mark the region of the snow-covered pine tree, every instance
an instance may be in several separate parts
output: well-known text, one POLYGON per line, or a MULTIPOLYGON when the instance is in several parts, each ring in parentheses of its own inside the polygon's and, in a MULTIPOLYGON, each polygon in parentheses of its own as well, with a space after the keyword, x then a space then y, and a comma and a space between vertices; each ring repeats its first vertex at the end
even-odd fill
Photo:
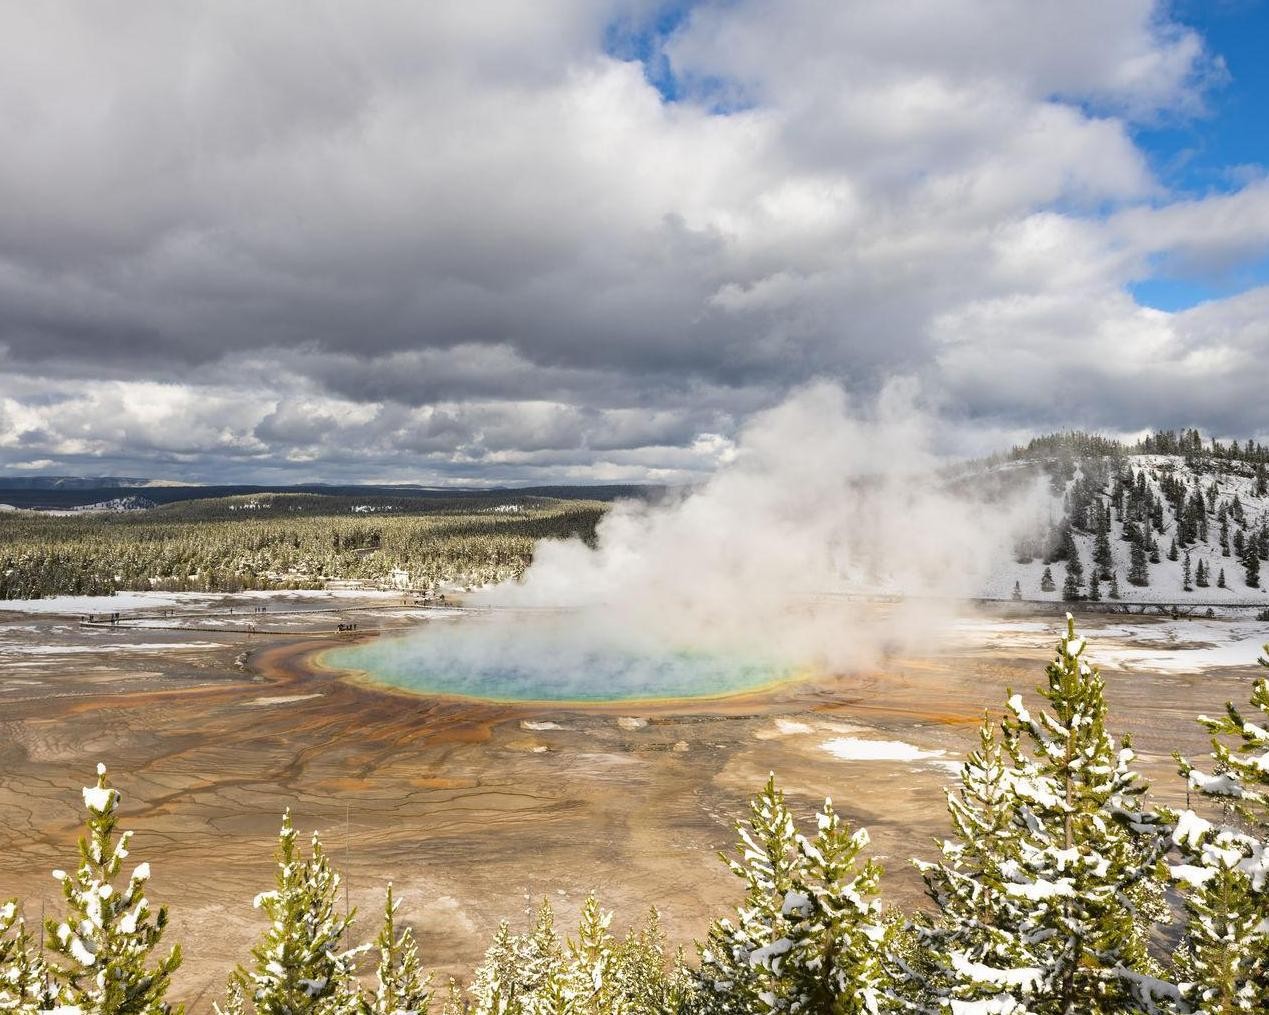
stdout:
POLYGON ((22 1015, 30 1015, 56 1007, 57 1000, 47 969, 37 947, 28 930, 16 899, 0 905, 0 1012, 22 1015))
POLYGON ((1219 572, 1217 584, 1217 588, 1227 588, 1225 573, 1224 569, 1222 567, 1219 572))
POLYGON ((1046 566, 1041 577, 1040 588, 1041 592, 1050 592, 1055 591, 1056 587, 1051 571, 1050 567, 1046 566))
POLYGON ((472 1015, 529 1015, 524 1002, 516 990, 513 982, 506 980, 495 970, 476 999, 475 1004, 469 1010, 472 1015))
POLYGON ((917 1011, 971 1010, 976 1003, 983 1011, 1023 1012, 1019 999, 1041 976, 1020 930, 1027 904, 1007 891, 1020 854, 1017 802, 1011 781, 1013 774, 988 716, 979 729, 979 745, 961 768, 959 790, 946 793, 954 837, 943 842, 941 863, 916 862, 938 914, 936 918, 919 918, 916 923, 919 946, 908 959, 898 958, 905 973, 902 992, 917 1011))
POLYGON ((595 895, 591 892, 585 901, 580 918, 577 937, 568 943, 569 964, 577 993, 577 1006, 579 1011, 598 1015, 621 1008, 615 972, 616 954, 616 942, 609 930, 613 913, 602 910, 595 895))
POLYGON ((153 913, 144 890, 151 874, 148 863, 137 864, 124 885, 115 885, 133 833, 125 832, 114 839, 120 793, 109 784, 105 766, 98 764, 96 785, 82 789, 87 812, 87 835, 79 839, 80 866, 74 872, 54 871, 54 876, 61 884, 67 910, 62 920, 47 919, 48 948, 62 960, 49 966, 61 1003, 88 1015, 164 1015, 173 1009, 166 1000, 171 975, 182 963, 179 945, 149 964, 151 954, 159 945, 168 919, 165 907, 153 913))
MULTIPOLYGON (((1177 759, 1191 787, 1212 799, 1232 805, 1244 826, 1213 824, 1190 811, 1169 815, 1175 826, 1173 839, 1181 851, 1183 862, 1171 870, 1183 888, 1187 917, 1185 940, 1177 961, 1183 996, 1195 1011, 1218 1015, 1269 1011, 1269 765, 1269 679, 1258 679, 1252 689, 1251 704, 1265 716, 1261 722, 1250 721, 1233 702, 1227 703, 1225 717, 1199 720, 1213 735, 1213 775, 1206 774, 1178 755, 1177 759)), ((1268 644, 1260 664, 1269 670, 1268 644)))
POLYGON ((1117 576, 1117 572, 1112 571, 1110 576, 1108 592, 1108 597, 1112 600, 1116 600, 1120 599, 1120 594, 1117 576))
POLYGON ((988 982, 1034 1015, 1105 1015, 1152 1010, 1143 996, 1153 989, 1157 967, 1146 951, 1153 920, 1163 912, 1158 860, 1167 846, 1160 819, 1142 808, 1143 785, 1131 766, 1134 756, 1127 738, 1118 746, 1107 730, 1104 685, 1099 672, 1082 658, 1086 647, 1068 613, 1066 633, 1046 671, 1047 685, 1040 690, 1051 708, 1034 717, 1017 694, 1009 695, 1010 716, 1002 722, 1017 840, 1017 860, 1004 866, 1006 894, 1019 902, 1020 921, 1013 930, 1019 946, 1026 948, 1024 963, 993 982, 983 969, 967 968, 962 982, 988 982))
POLYGON ((531 931, 527 934, 511 939, 517 967, 517 978, 527 993, 539 994, 552 977, 559 979, 563 966, 563 950, 554 926, 554 913, 548 900, 544 898, 538 908, 531 931))
POLYGON ((445 996, 441 1003, 441 1015, 469 1015, 470 1008, 461 985, 455 977, 450 976, 447 982, 445 996))
POLYGON ((514 998, 517 1004, 522 992, 519 982, 520 954, 519 943, 506 920, 502 920, 473 978, 470 990, 477 1011, 495 1012, 499 1005, 507 1006, 514 998))
POLYGON ((747 1015, 770 1012, 831 1012, 835 1015, 860 1015, 893 1010, 891 975, 883 960, 887 945, 887 930, 876 899, 881 870, 871 859, 860 867, 858 859, 869 838, 863 829, 851 833, 827 801, 817 817, 818 832, 812 840, 798 833, 786 804, 772 777, 752 803, 749 824, 739 826, 738 860, 728 862, 733 872, 746 883, 746 894, 734 924, 729 918, 716 921, 702 949, 696 996, 710 1015, 747 1015))
POLYGON ((430 977, 422 972, 412 931, 407 927, 397 933, 395 917, 400 904, 393 896, 392 885, 387 886, 383 923, 374 945, 379 954, 376 970, 376 986, 373 994, 363 996, 360 1008, 361 1015, 427 1015, 431 1000, 430 977))
POLYGON ((653 907, 641 928, 630 931, 617 947, 614 965, 615 994, 620 1000, 620 1010, 627 1015, 660 1015, 680 1011, 683 1006, 684 984, 678 981, 683 967, 679 964, 667 974, 666 967, 666 945, 658 911, 653 907))
POLYGON ((305 858, 297 847, 295 830, 289 810, 284 814, 277 854, 276 888, 256 896, 255 907, 262 910, 271 922, 258 945, 252 951, 254 963, 250 970, 239 970, 237 977, 250 992, 257 1015, 354 1015, 360 1005, 352 975, 356 950, 343 949, 342 940, 353 919, 339 912, 340 876, 332 869, 316 833, 312 836, 310 857, 305 858))
POLYGON ((1183 591, 1189 592, 1193 590, 1192 584, 1191 557, 1188 551, 1184 555, 1183 570, 1183 591))
POLYGON ((527 1008, 527 1015, 578 1015, 581 1010, 578 1005, 576 985, 563 967, 557 965, 549 970, 546 978, 539 986, 527 1008))
POLYGON ((235 979, 231 979, 226 989, 226 993, 223 1002, 213 1002, 213 1009, 216 1015, 247 1015, 248 1009, 246 996, 242 984, 235 979))

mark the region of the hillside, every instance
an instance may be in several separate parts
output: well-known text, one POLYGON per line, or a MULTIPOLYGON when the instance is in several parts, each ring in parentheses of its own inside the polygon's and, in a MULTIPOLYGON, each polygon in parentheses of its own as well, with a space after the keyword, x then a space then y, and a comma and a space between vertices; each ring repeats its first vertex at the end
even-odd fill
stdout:
POLYGON ((1136 453, 1087 442, 1050 447, 1051 455, 1019 455, 1017 461, 1040 467, 1050 476, 1048 518, 1016 545, 1014 559, 997 564, 983 592, 988 598, 1012 598, 1016 585, 1025 600, 1110 599, 1112 576, 1121 601, 1225 606, 1269 604, 1269 565, 1269 494, 1263 449, 1249 444, 1246 452, 1216 445, 1219 455, 1203 444, 1182 449, 1165 441, 1166 453, 1154 450, 1160 442, 1149 442, 1136 453), (1042 583, 1046 568, 1052 577, 1052 589, 1042 583), (1074 584, 1066 584, 1069 571, 1075 570, 1074 584))

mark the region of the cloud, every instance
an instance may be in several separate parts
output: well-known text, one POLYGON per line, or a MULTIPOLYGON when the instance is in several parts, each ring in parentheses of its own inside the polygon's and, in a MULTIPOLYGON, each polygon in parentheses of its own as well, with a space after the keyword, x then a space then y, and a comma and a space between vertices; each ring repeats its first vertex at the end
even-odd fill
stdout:
POLYGON ((667 35, 656 35, 654 7, 631 0, 423 5, 377 0, 355 5, 274 2, 0 5, 0 461, 52 460, 59 469, 117 466, 179 478, 322 477, 689 478, 716 465, 707 434, 729 440, 743 421, 809 380, 828 376, 864 393, 896 375, 918 376, 951 418, 998 429, 1085 422, 1125 428, 1178 423, 1264 431, 1240 364, 1264 351, 1265 333, 1235 298, 1171 317, 1135 305, 1124 286, 1157 270, 1228 270, 1269 243, 1262 179, 1250 174, 1236 193, 1178 197, 1161 188, 1133 134, 1139 125, 1199 114, 1224 68, 1198 37, 1153 3, 1026 5, 970 0, 938 5, 750 1, 696 4, 667 35), (610 45, 615 28, 644 37, 648 60, 676 83, 672 100, 650 82, 648 68, 610 45), (1078 395, 1059 400, 1045 384, 1055 374, 1080 379, 1078 395), (1128 369, 1144 361, 1161 395, 1151 399, 1128 369), (1184 382, 1201 368, 1202 393, 1184 382))

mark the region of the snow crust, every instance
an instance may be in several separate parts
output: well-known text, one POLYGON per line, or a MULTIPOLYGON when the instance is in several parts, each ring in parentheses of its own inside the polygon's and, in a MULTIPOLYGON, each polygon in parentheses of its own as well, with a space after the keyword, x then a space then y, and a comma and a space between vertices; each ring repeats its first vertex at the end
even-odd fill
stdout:
POLYGON ((921 762, 944 758, 947 752, 942 750, 923 750, 915 746, 901 741, 871 740, 848 737, 839 737, 820 744, 820 748, 842 761, 884 761, 921 762))

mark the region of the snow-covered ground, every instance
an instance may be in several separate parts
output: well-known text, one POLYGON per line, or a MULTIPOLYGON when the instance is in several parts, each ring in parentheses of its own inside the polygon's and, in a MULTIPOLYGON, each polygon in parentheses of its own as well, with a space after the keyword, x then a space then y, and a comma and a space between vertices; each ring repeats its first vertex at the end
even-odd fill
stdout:
POLYGON ((174 592, 120 592, 113 596, 59 596, 28 600, 0 600, 0 612, 9 611, 36 614, 63 614, 70 615, 103 614, 128 611, 191 608, 202 609, 219 602, 231 603, 238 600, 294 600, 297 604, 312 607, 326 601, 334 602, 355 599, 378 600, 398 600, 403 597, 400 591, 349 589, 329 590, 295 590, 285 591, 257 590, 232 593, 174 592))
POLYGON ((161 652, 204 650, 221 648, 221 644, 217 642, 173 642, 141 643, 128 641, 115 644, 88 644, 60 645, 0 643, 0 659, 6 660, 12 656, 55 656, 85 654, 98 655, 106 653, 161 652))
MULTIPOLYGON (((1214 514, 1208 514, 1208 540, 1189 547, 1192 577, 1202 560, 1211 573, 1209 588, 1194 587, 1189 593, 1183 590, 1184 548, 1175 562, 1168 559, 1167 552, 1176 528, 1176 517, 1164 497, 1164 532, 1153 534, 1159 545, 1160 561, 1149 565, 1150 585, 1141 587, 1128 584, 1129 544, 1121 538, 1122 524, 1113 521, 1110 539, 1121 602, 1184 604, 1219 607, 1269 607, 1269 564, 1262 562, 1261 588, 1249 588, 1244 581, 1244 570, 1235 555, 1223 556, 1220 544, 1220 526, 1214 514), (1227 588, 1217 588, 1218 574, 1224 569, 1227 588)), ((1242 504, 1248 527, 1259 527, 1269 516, 1269 495, 1261 496, 1255 493, 1255 479, 1250 475, 1196 473, 1181 456, 1157 455, 1132 455, 1127 460, 1134 471, 1145 471, 1147 484, 1156 496, 1161 496, 1160 479, 1167 471, 1192 487, 1199 483, 1205 493, 1215 481, 1220 504, 1229 505, 1236 496, 1242 504)), ((1022 565, 1010 558, 996 563, 981 592, 985 598, 1009 600, 1017 581, 1025 600, 1060 601, 1065 570, 1061 562, 1049 565, 1055 585, 1054 591, 1042 591, 1040 585, 1046 565, 1040 558, 1022 565)), ((1075 532, 1075 539, 1086 576, 1092 571, 1095 536, 1075 532)), ((1051 503, 1051 517, 1056 520, 1063 516, 1062 498, 1054 496, 1051 503)), ((1107 582, 1100 584, 1103 601, 1109 602, 1107 582)))
MULTIPOLYGON (((1092 630, 1093 644, 1088 656, 1091 662, 1103 668, 1177 673, 1196 672, 1221 667, 1253 667, 1269 641, 1269 622, 1250 620, 1227 621, 1199 619, 1131 623, 1110 623, 1092 630)), ((1033 651, 1054 646, 1060 633, 1060 624, 1028 621, 963 619, 950 626, 951 637, 962 646, 990 646, 994 648, 1033 651)))

